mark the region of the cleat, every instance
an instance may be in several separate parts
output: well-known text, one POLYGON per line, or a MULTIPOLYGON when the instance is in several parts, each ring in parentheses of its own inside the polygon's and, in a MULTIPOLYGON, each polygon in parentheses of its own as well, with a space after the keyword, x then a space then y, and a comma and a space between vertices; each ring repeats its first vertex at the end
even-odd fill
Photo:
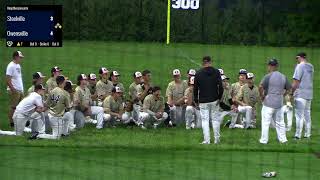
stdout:
POLYGON ((24 130, 24 132, 29 133, 33 132, 32 131, 31 128, 25 127, 24 130))
POLYGON ((39 132, 35 132, 33 133, 32 134, 28 139, 30 140, 34 140, 38 138, 37 137, 39 134, 39 132))
POLYGON ((193 121, 191 124, 191 128, 194 129, 195 127, 195 123, 193 121))
POLYGON ((208 145, 211 143, 208 141, 204 141, 199 144, 208 145))

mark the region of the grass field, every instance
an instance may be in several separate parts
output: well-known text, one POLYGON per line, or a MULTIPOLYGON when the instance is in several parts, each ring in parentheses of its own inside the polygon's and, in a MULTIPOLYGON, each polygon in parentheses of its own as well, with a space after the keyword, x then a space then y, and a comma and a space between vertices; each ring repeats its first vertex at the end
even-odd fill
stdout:
MULTIPOLYGON (((187 131, 182 127, 171 129, 162 128, 155 130, 142 130, 135 127, 131 128, 123 127, 98 131, 91 124, 67 138, 56 141, 43 140, 29 141, 24 137, 0 137, 0 179, 137 179, 260 179, 261 173, 267 171, 278 171, 277 179, 319 179, 320 173, 319 169, 320 161, 314 154, 320 151, 320 101, 320 82, 319 63, 320 48, 284 48, 245 46, 225 46, 190 44, 174 44, 169 46, 153 43, 125 43, 81 42, 66 41, 63 48, 23 48, 19 49, 25 54, 25 59, 22 65, 24 82, 26 89, 31 83, 32 72, 40 71, 49 76, 51 66, 58 65, 64 70, 64 74, 74 80, 79 73, 97 72, 99 67, 104 66, 110 69, 120 71, 121 79, 127 89, 131 81, 131 75, 134 71, 148 69, 152 71, 153 83, 159 85, 163 88, 163 95, 167 84, 171 79, 171 71, 177 67, 185 73, 189 67, 198 69, 202 55, 211 55, 214 60, 214 66, 223 68, 233 83, 237 78, 237 73, 240 68, 244 68, 256 74, 257 84, 266 72, 266 59, 273 57, 280 59, 280 70, 291 79, 295 63, 295 54, 300 51, 306 51, 310 60, 315 65, 315 98, 312 105, 312 112, 313 124, 311 140, 292 141, 293 131, 287 134, 290 143, 283 145, 277 144, 275 130, 271 130, 269 145, 261 145, 257 142, 260 137, 260 128, 246 131, 237 129, 233 130, 222 128, 221 144, 205 146, 199 145, 202 139, 202 130, 187 131)), ((5 81, 0 82, 0 129, 9 129, 6 115, 8 101, 5 89, 5 81)), ((0 48, 0 55, 0 76, 4 78, 4 71, 14 49, 10 48, 0 48)), ((257 124, 260 125, 260 117, 257 124)))

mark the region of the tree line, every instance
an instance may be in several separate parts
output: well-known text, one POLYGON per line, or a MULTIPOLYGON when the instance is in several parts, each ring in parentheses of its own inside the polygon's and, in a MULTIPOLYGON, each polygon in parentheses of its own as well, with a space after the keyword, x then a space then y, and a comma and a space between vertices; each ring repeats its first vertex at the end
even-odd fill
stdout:
MULTIPOLYGON (((171 38, 172 42, 192 42, 210 44, 234 44, 257 45, 286 46, 318 46, 320 43, 320 15, 318 11, 320 8, 320 0, 310 0, 306 1, 302 0, 224 0, 200 0, 200 8, 197 10, 180 10, 172 9, 171 14, 171 38)), ((63 31, 64 39, 79 40, 131 41, 148 42, 165 42, 166 38, 167 0, 73 0, 64 1, 62 0, 29 0, 28 4, 63 4, 63 31)), ((5 37, 5 14, 0 20, 4 26, 0 26, 3 38, 5 37)), ((12 0, 7 2, 9 4, 25 4, 26 2, 22 0, 12 0)), ((1 8, 1 15, 5 13, 5 8, 1 8)))

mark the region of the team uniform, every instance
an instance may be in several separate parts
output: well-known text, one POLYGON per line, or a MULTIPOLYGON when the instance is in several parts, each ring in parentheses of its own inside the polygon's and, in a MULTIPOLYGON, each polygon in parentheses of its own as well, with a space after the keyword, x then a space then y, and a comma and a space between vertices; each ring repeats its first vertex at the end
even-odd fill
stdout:
POLYGON ((297 138, 301 138, 301 136, 304 124, 305 124, 305 130, 304 137, 308 139, 311 135, 311 104, 313 97, 313 80, 314 68, 312 64, 308 63, 301 63, 296 66, 295 71, 293 77, 293 79, 300 81, 299 87, 298 87, 294 93, 295 109, 296 124, 296 128, 295 137, 297 138))
MULTIPOLYGON (((86 87, 83 88, 79 86, 75 89, 74 97, 73 95, 74 106, 75 106, 77 111, 82 113, 84 115, 88 109, 86 108, 89 108, 91 112, 90 116, 91 115, 95 115, 97 119, 97 128, 99 128, 98 123, 101 122, 99 123, 103 122, 103 108, 99 106, 91 106, 92 104, 91 94, 89 89, 86 87)), ((84 118, 81 118, 80 126, 82 126, 84 125, 84 121, 83 123, 84 118)), ((93 121, 88 121, 93 123, 95 122, 93 121)))
POLYGON ((240 90, 237 95, 236 98, 237 100, 242 102, 248 105, 249 106, 239 106, 238 109, 240 113, 245 113, 245 128, 255 128, 256 126, 256 105, 259 101, 259 91, 257 86, 253 85, 253 86, 251 89, 248 84, 245 84, 240 90))
POLYGON ((165 112, 164 111, 164 98, 162 97, 158 100, 156 100, 153 94, 150 94, 146 96, 143 103, 143 112, 140 113, 140 117, 141 121, 145 123, 145 124, 149 124, 153 125, 154 128, 156 128, 168 118, 168 114, 165 112), (163 113, 161 118, 157 118, 155 114, 159 112, 163 113))
POLYGON ((0 129, 0 134, 5 135, 15 135, 19 136, 22 135, 27 121, 31 121, 31 126, 32 132, 37 132, 44 133, 44 121, 42 117, 39 113, 35 111, 38 107, 42 108, 44 107, 43 103, 42 96, 35 92, 32 92, 32 93, 21 101, 16 108, 16 109, 13 116, 15 131, 1 131, 0 129))
POLYGON ((285 103, 282 107, 283 118, 285 118, 285 114, 286 116, 287 122, 286 127, 286 131, 290 131, 292 127, 293 113, 293 106, 292 106, 290 98, 291 98, 289 94, 288 93, 285 97, 285 103))
POLYGON ((193 127, 201 128, 200 110, 196 107, 195 106, 193 95, 193 87, 189 87, 185 90, 184 94, 186 101, 187 106, 186 107, 185 117, 186 123, 186 129, 195 128, 193 127), (191 100, 192 102, 190 103, 187 101, 191 100))
MULTIPOLYGON (((104 100, 103 104, 104 114, 104 120, 111 123, 113 125, 115 125, 116 122, 120 122, 121 120, 124 124, 128 124, 129 123, 131 119, 130 118, 127 114, 124 113, 124 109, 122 101, 120 97, 116 100, 112 95, 110 95, 104 100), (118 117, 111 115, 111 112, 120 114, 121 116, 120 120, 118 117)), ((103 121, 100 125, 98 122, 97 128, 103 128, 103 121)))
POLYGON ((102 103, 104 100, 104 98, 108 97, 111 93, 113 88, 113 85, 111 81, 107 80, 100 79, 97 83, 96 86, 96 92, 98 96, 99 100, 101 103, 99 103, 99 105, 102 105, 102 103))
POLYGON ((171 97, 174 105, 171 107, 170 108, 170 117, 173 124, 180 124, 184 122, 185 110, 184 106, 183 105, 184 93, 187 88, 188 88, 188 84, 184 81, 179 82, 181 83, 175 83, 177 82, 173 81, 169 83, 166 92, 166 98, 171 97), (181 101, 182 98, 182 102, 181 104, 177 104, 178 101, 181 101))
MULTIPOLYGON (((236 97, 240 90, 245 84, 245 83, 238 82, 231 84, 231 96, 232 98, 236 98, 236 97)), ((238 106, 238 112, 239 112, 243 114, 249 114, 247 115, 251 114, 252 110, 252 108, 248 107, 238 106)), ((243 128, 242 116, 239 116, 238 114, 238 118, 236 123, 240 123, 238 124, 240 125, 236 124, 235 127, 243 128)))
POLYGON ((58 86, 56 80, 56 78, 55 77, 51 77, 47 80, 46 84, 46 88, 48 93, 51 93, 49 92, 58 86))
POLYGON ((265 92, 265 98, 263 102, 263 106, 261 112, 262 120, 261 124, 262 128, 261 134, 260 143, 264 144, 268 144, 269 132, 269 128, 271 121, 275 121, 275 125, 279 142, 283 143, 287 142, 285 126, 281 109, 283 105, 283 100, 284 90, 290 90, 291 86, 288 80, 284 75, 277 71, 274 71, 265 76, 262 80, 260 84, 261 84, 265 92))
POLYGON ((66 112, 66 110, 72 108, 71 101, 65 90, 59 87, 57 87, 50 91, 49 96, 46 101, 46 103, 49 107, 49 113, 48 113, 50 125, 52 129, 52 134, 40 134, 36 137, 38 138, 47 139, 58 139, 63 135, 67 135, 69 134, 68 129, 69 122, 70 120, 68 116, 64 116, 66 112))

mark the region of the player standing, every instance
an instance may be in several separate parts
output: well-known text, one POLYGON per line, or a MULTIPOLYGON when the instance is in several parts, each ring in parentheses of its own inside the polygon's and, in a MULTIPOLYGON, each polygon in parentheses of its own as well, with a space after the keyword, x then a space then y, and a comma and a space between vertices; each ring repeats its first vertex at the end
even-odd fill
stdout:
POLYGON ((203 144, 210 144, 210 128, 209 123, 211 117, 212 123, 214 134, 214 139, 215 137, 214 143, 217 144, 220 142, 220 130, 219 107, 219 101, 223 94, 223 89, 221 77, 219 70, 212 67, 211 57, 205 55, 202 62, 203 68, 197 71, 195 78, 194 93, 194 98, 196 103, 199 103, 201 120, 202 120, 202 126, 204 138, 203 144))
POLYGON ((8 113, 9 122, 11 127, 13 127, 14 126, 13 117, 12 117, 16 107, 23 98, 24 96, 24 88, 22 78, 22 73, 20 63, 21 63, 24 56, 21 51, 15 51, 13 54, 13 59, 8 65, 6 69, 6 76, 7 90, 9 95, 10 105, 8 113))
POLYGON ((285 75, 284 75, 278 71, 278 61, 275 59, 270 59, 268 63, 268 69, 269 73, 263 78, 260 84, 259 89, 262 102, 263 100, 263 105, 261 113, 262 120, 261 125, 262 126, 260 142, 262 144, 268 144, 270 121, 274 121, 276 126, 277 136, 280 143, 287 143, 285 124, 283 118, 283 114, 281 110, 283 104, 284 92, 290 90, 291 86, 288 80, 285 75))
POLYGON ((292 92, 295 99, 295 109, 296 125, 296 129, 295 138, 300 140, 303 128, 303 124, 305 123, 305 129, 304 138, 310 138, 311 134, 311 104, 313 97, 313 80, 314 68, 312 64, 307 61, 306 57, 307 57, 306 53, 302 52, 302 53, 297 54, 296 59, 298 63, 295 69, 293 77, 293 85, 292 83, 293 88, 292 92))

